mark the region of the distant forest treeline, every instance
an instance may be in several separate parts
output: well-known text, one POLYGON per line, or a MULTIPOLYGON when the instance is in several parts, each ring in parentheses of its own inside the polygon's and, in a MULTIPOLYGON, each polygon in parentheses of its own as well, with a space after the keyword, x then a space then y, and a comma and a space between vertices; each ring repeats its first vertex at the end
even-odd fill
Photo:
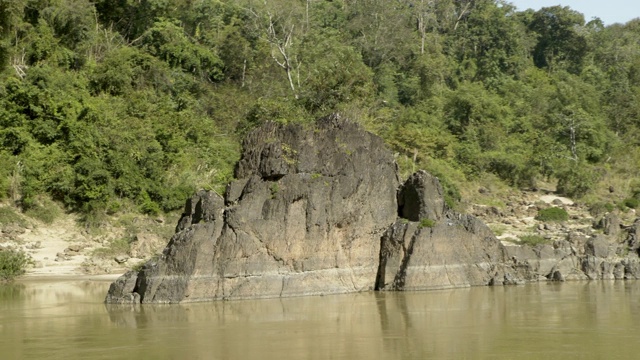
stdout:
POLYGON ((520 12, 506 1, 478 0, 12 0, 0 2, 0 198, 13 200, 26 209, 38 206, 44 198, 59 201, 68 209, 89 215, 130 210, 154 213, 178 209, 196 188, 223 190, 239 157, 240 139, 249 129, 265 121, 306 122, 332 112, 341 112, 384 138, 396 154, 404 172, 423 167, 442 177, 451 200, 459 196, 456 189, 487 176, 515 187, 533 186, 540 179, 558 180, 558 190, 573 197, 594 193, 606 178, 624 184, 625 196, 632 197, 640 188, 633 180, 640 171, 640 20, 605 27, 598 19, 586 23, 583 15, 567 7, 558 6, 520 12))

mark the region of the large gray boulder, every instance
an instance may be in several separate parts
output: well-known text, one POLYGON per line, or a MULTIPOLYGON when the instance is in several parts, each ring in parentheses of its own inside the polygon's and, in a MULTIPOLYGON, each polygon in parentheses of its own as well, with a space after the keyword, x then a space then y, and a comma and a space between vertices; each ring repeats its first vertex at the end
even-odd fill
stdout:
POLYGON ((461 214, 447 208, 444 201, 443 190, 437 178, 423 171, 419 171, 411 176, 398 191, 400 218, 387 230, 381 240, 380 265, 376 283, 376 290, 419 290, 474 286, 493 284, 504 284, 510 277, 509 272, 505 273, 503 264, 505 259, 504 247, 485 224, 473 216, 461 214))
POLYGON ((358 125, 334 115, 320 120, 313 127, 289 126, 268 123, 249 134, 243 144, 243 154, 236 170, 236 180, 229 185, 224 199, 212 192, 201 191, 188 201, 174 235, 160 258, 149 262, 138 272, 129 272, 112 284, 106 299, 108 303, 134 302, 161 303, 342 293, 373 289, 378 268, 380 237, 397 218, 396 191, 399 183, 394 158, 378 137, 360 129, 358 125))

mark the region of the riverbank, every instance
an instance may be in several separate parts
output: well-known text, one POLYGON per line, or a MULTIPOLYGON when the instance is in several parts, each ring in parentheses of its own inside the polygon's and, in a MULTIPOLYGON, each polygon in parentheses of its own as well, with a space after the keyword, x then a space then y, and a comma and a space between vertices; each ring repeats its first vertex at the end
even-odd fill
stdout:
MULTIPOLYGON (((154 255, 162 251, 173 231, 177 215, 164 218, 153 218, 130 215, 114 218, 98 229, 86 229, 74 214, 61 214, 51 225, 25 216, 14 210, 21 220, 12 222, 0 222, 0 247, 25 251, 33 259, 32 264, 21 278, 25 280, 35 280, 44 279, 53 281, 67 279, 112 280, 154 255)), ((551 245, 554 241, 566 239, 571 233, 578 232, 587 236, 608 233, 615 236, 616 231, 632 225, 636 217, 635 210, 622 211, 615 209, 617 223, 609 224, 610 229, 604 229, 599 224, 603 215, 591 213, 586 205, 558 195, 550 188, 533 191, 513 191, 506 195, 500 194, 505 199, 496 205, 470 204, 465 211, 485 221, 506 247, 520 246, 521 239, 536 235, 551 245), (561 207, 569 213, 569 220, 561 223, 545 223, 534 219, 538 210, 550 206, 561 207)), ((14 209, 5 204, 3 209, 14 209)), ((489 198, 498 194, 485 194, 489 198)), ((483 199, 481 194, 477 199, 483 199)))
POLYGON ((170 221, 160 217, 151 218, 132 214, 106 219, 103 225, 97 228, 88 228, 81 223, 75 214, 62 213, 50 224, 20 213, 16 208, 6 204, 0 204, 3 216, 0 220, 0 247, 26 252, 31 260, 31 264, 20 278, 24 280, 113 280, 129 270, 162 250, 169 238, 175 225, 175 220, 169 215, 170 221))

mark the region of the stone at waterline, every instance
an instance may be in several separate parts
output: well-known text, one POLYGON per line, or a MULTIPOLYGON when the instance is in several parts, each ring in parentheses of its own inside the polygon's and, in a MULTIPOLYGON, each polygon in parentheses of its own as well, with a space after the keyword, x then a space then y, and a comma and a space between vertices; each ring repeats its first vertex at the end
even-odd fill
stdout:
POLYGON ((380 264, 376 284, 377 290, 418 290, 485 285, 489 284, 498 285, 515 282, 510 272, 501 265, 504 261, 504 248, 486 225, 474 217, 458 213, 445 206, 442 188, 437 178, 424 171, 419 171, 411 176, 399 190, 399 206, 401 218, 394 223, 385 233, 381 240, 380 264))
POLYGON ((250 133, 243 143, 243 155, 236 168, 236 180, 229 184, 224 199, 213 192, 200 191, 188 200, 174 235, 160 257, 145 264, 139 272, 129 272, 113 283, 105 300, 109 303, 165 303, 342 293, 373 290, 378 276, 378 289, 393 290, 512 283, 517 282, 504 266, 502 246, 484 224, 472 217, 454 213, 445 207, 441 188, 437 179, 423 172, 415 174, 400 190, 396 162, 379 137, 362 130, 355 124, 334 115, 317 121, 314 126, 266 124, 250 133), (380 249, 408 241, 399 235, 392 243, 384 243, 388 232, 405 225, 412 230, 413 255, 395 253, 384 261, 385 274, 381 275, 383 255, 380 249), (387 281, 388 275, 399 281, 387 281))

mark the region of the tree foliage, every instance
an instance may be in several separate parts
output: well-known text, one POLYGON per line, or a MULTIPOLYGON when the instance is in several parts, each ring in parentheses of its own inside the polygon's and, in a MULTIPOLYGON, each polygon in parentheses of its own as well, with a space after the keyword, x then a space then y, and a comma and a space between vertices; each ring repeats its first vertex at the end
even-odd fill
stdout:
POLYGON ((403 173, 423 167, 441 176, 451 199, 460 197, 454 186, 491 174, 514 186, 533 186, 541 178, 558 180, 559 190, 575 197, 589 193, 612 164, 623 164, 623 155, 638 153, 640 102, 640 21, 605 26, 597 19, 586 24, 583 15, 567 7, 556 6, 521 12, 503 0, 334 1, 318 0, 283 1, 179 0, 20 0, 0 2, 0 196, 16 200, 25 208, 34 207, 43 193, 69 208, 89 215, 129 210, 153 213, 178 209, 189 193, 201 187, 223 191, 238 157, 240 140, 247 130, 266 121, 302 122, 340 110, 381 135, 395 152, 403 173))

